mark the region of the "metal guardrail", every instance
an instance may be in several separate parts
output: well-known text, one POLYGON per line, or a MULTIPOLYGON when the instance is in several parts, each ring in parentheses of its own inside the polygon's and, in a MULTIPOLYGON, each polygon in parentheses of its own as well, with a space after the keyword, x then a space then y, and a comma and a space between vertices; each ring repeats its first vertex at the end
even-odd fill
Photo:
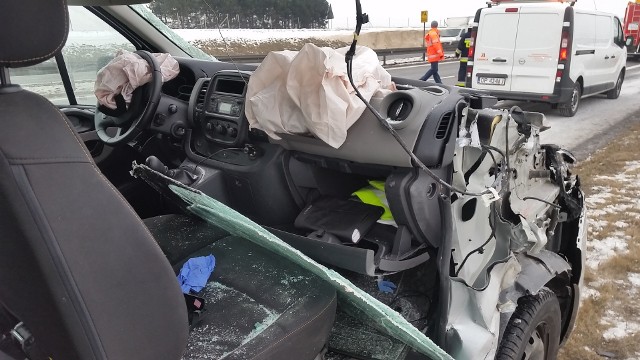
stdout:
MULTIPOLYGON (((420 56, 424 53, 424 49, 421 47, 416 48, 403 48, 381 49, 374 49, 374 50, 382 60, 384 65, 386 65, 387 57, 394 55, 408 55, 415 54, 416 56, 420 56)), ((266 56, 266 54, 261 54, 259 55, 232 55, 230 56, 234 61, 244 63, 258 63, 262 61, 266 56)), ((229 60, 227 55, 223 55, 215 57, 223 61, 229 60)))
MULTIPOLYGON (((378 56, 383 62, 383 66, 387 66, 387 59, 389 56, 400 55, 414 55, 417 57, 421 56, 424 61, 424 48, 420 47, 414 48, 400 48, 378 49, 374 49, 378 56)), ((235 61, 241 63, 260 63, 266 56, 266 54, 259 55, 231 55, 231 58, 235 61)), ((223 61, 230 61, 229 57, 226 55, 222 55, 220 56, 216 56, 217 59, 223 61)), ((451 49, 445 48, 445 51, 452 51, 451 49)))

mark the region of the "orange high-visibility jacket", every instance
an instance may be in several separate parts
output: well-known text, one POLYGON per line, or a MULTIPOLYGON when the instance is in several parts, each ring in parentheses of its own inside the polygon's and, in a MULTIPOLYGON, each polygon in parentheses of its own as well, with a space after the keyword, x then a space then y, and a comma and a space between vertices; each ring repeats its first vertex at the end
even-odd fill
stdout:
POLYGON ((427 59, 429 63, 438 62, 444 60, 444 54, 443 47, 440 41, 440 34, 437 28, 431 28, 425 36, 425 41, 427 53, 427 59))

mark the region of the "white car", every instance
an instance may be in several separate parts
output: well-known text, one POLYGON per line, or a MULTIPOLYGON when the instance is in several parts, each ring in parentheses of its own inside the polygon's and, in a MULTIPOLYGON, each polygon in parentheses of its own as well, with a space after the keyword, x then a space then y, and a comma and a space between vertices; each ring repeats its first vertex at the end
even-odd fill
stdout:
POLYGON ((619 96, 624 78, 627 58, 623 31, 620 20, 616 16, 602 12, 578 9, 564 2, 524 1, 498 1, 492 6, 479 9, 476 15, 472 36, 474 40, 467 75, 467 86, 487 90, 501 99, 525 100, 551 103, 564 116, 575 116, 582 97, 605 93, 609 99, 615 99, 619 96))

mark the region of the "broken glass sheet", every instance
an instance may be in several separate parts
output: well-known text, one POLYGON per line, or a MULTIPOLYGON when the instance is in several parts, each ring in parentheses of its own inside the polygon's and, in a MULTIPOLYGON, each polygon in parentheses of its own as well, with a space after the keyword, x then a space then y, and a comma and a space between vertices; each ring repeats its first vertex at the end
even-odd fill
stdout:
POLYGON ((188 211, 234 235, 242 237, 276 253, 306 269, 333 285, 341 296, 351 305, 374 326, 381 331, 405 343, 417 351, 434 359, 453 359, 449 355, 398 313, 354 285, 340 274, 317 263, 313 260, 284 242, 260 226, 236 211, 198 191, 156 172, 144 165, 133 164, 132 175, 142 178, 159 191, 178 202, 181 200, 188 211))

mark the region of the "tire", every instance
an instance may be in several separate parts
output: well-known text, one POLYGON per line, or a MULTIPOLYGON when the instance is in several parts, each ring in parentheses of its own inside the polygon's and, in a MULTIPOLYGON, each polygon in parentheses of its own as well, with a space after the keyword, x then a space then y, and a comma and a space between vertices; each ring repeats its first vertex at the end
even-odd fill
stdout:
POLYGON ((561 115, 567 117, 573 117, 577 112, 581 99, 582 93, 582 89, 580 83, 576 82, 572 91, 572 95, 570 100, 565 103, 559 104, 558 109, 561 115))
POLYGON ((500 345, 496 355, 496 360, 544 360, 548 359, 555 360, 558 352, 561 333, 561 316, 559 303, 555 294, 547 288, 543 288, 535 295, 524 296, 518 302, 518 306, 508 322, 500 345))
POLYGON ((621 71, 617 80, 615 88, 614 88, 610 90, 606 93, 608 99, 616 99, 620 96, 621 90, 624 80, 624 72, 621 71))

